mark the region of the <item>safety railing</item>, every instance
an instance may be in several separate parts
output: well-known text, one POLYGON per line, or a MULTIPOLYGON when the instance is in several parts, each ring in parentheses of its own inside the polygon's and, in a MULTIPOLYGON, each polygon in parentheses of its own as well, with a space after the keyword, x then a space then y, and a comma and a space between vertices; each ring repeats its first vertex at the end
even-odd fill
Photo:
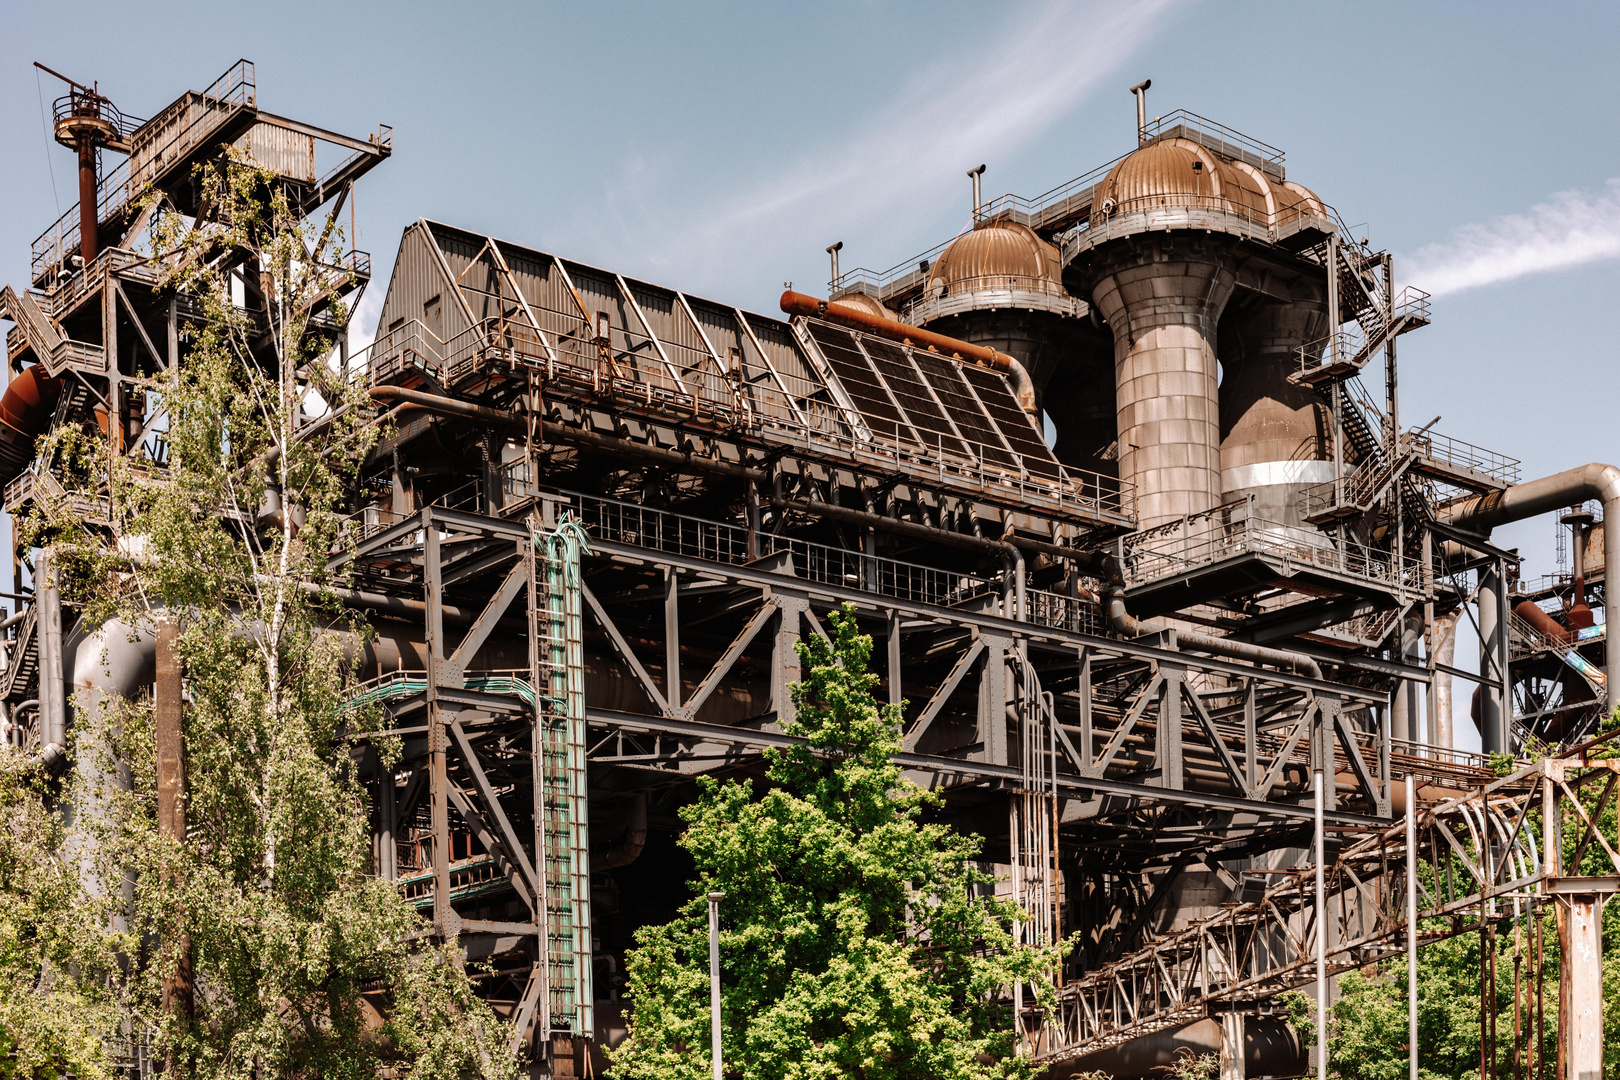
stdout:
POLYGON ((1398 319, 1403 317, 1426 323, 1432 320, 1430 308, 1431 294, 1413 286, 1405 286, 1397 295, 1393 310, 1394 316, 1398 319))
MULTIPOLYGON (((544 376, 550 394, 582 393, 595 402, 609 395, 625 407, 702 420, 718 430, 753 430, 813 455, 834 457, 950 484, 1022 506, 1037 505, 1050 512, 1128 523, 1135 512, 1131 485, 1110 477, 1058 465, 1056 478, 1032 476, 1015 457, 1013 468, 996 464, 1008 451, 964 440, 973 456, 967 460, 938 446, 920 444, 896 421, 886 425, 869 416, 853 417, 833 399, 827 384, 741 362, 725 367, 710 353, 614 327, 601 337, 584 336, 588 328, 576 314, 571 331, 542 334, 527 322, 492 317, 442 342, 416 319, 386 331, 351 360, 351 370, 371 385, 410 380, 414 371, 454 389, 507 374, 495 369, 522 363, 544 376), (853 429, 857 418, 874 438, 853 429)), ((565 314, 531 306, 538 319, 567 326, 565 314)))
POLYGON ((1147 122, 1144 133, 1148 141, 1175 138, 1186 138, 1232 159, 1241 160, 1260 167, 1266 167, 1280 180, 1283 176, 1285 155, 1282 150, 1222 124, 1186 110, 1176 110, 1147 122))
POLYGON ((1240 500, 1124 537, 1121 541, 1126 580, 1129 585, 1144 584, 1246 554, 1260 555, 1391 586, 1399 584, 1394 566, 1387 557, 1347 542, 1335 545, 1329 537, 1314 530, 1266 520, 1253 515, 1251 499, 1240 500))
POLYGON ((1407 433, 1404 440, 1416 454, 1441 464, 1487 476, 1503 486, 1519 483, 1521 460, 1452 437, 1430 431, 1414 432, 1407 433))
MULTIPOLYGON (((100 181, 97 190, 97 221, 108 220, 115 211, 132 201, 156 173, 204 141, 240 109, 254 107, 256 100, 254 65, 245 59, 237 62, 201 93, 189 93, 130 134, 130 155, 100 181)), ((80 245, 78 204, 73 205, 32 244, 31 272, 36 283, 53 271, 80 245)))
POLYGON ((53 120, 56 125, 60 125, 66 120, 89 117, 101 120, 114 130, 120 138, 126 139, 146 122, 142 119, 125 115, 102 95, 74 90, 53 101, 53 120))
POLYGON ((1074 317, 1082 316, 1088 309, 1085 302, 1069 295, 1058 280, 1042 276, 995 274, 931 281, 922 294, 910 301, 901 312, 902 321, 919 324, 959 311, 979 309, 994 304, 1050 311, 1074 317))
POLYGON ((1304 201, 1270 212, 1263 206, 1252 206, 1224 195, 1163 194, 1117 200, 1107 199, 1093 206, 1090 216, 1065 235, 1062 248, 1065 263, 1082 251, 1109 239, 1166 228, 1215 230, 1275 244, 1306 229, 1315 229, 1327 234, 1334 229, 1330 220, 1304 201))
POLYGON ((1510 608, 1507 617, 1510 659, 1516 660, 1545 652, 1564 653, 1576 640, 1576 634, 1561 630, 1555 633, 1548 633, 1538 629, 1510 608))
MULTIPOLYGON (((509 495, 544 497, 558 501, 557 510, 572 509, 594 538, 715 563, 741 565, 785 558, 790 565, 781 569, 804 581, 878 594, 905 602, 944 607, 983 602, 987 596, 1001 599, 1006 617, 1017 617, 1010 609, 1009 567, 997 576, 947 570, 813 542, 583 493, 539 487, 525 480, 526 472, 520 461, 505 468, 509 495)), ((1043 626, 1101 635, 1105 626, 1100 606, 1090 600, 1031 589, 1026 593, 1026 621, 1043 626)))

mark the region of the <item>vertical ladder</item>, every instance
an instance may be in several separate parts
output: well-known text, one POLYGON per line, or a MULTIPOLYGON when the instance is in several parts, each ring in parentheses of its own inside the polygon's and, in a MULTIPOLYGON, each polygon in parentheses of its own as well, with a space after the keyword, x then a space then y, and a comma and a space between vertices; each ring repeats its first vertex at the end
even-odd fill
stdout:
POLYGON ((552 531, 535 534, 534 598, 529 607, 531 664, 536 682, 535 748, 536 843, 543 894, 541 1034, 548 1039, 560 1034, 589 1039, 594 1033, 584 678, 580 556, 588 548, 583 527, 569 514, 552 531))

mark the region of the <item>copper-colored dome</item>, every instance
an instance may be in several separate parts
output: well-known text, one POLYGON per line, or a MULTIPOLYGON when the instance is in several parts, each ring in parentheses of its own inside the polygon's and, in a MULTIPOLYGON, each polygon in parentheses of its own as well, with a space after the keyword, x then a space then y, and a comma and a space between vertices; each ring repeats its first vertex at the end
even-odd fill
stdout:
POLYGON ((1131 153, 1114 166, 1101 185, 1099 202, 1110 200, 1114 206, 1165 196, 1222 196, 1224 162, 1199 144, 1185 139, 1174 138, 1156 141, 1131 153))
POLYGON ((1226 159, 1190 139, 1170 138, 1156 141, 1135 151, 1117 163, 1099 187, 1095 207, 1100 214, 1129 213, 1166 205, 1221 210, 1248 218, 1277 223, 1305 214, 1327 216, 1321 201, 1307 189, 1291 182, 1282 182, 1248 162, 1226 159))
POLYGON ((836 302, 845 306, 857 308, 873 316, 892 321, 900 321, 899 315, 876 298, 864 293, 852 292, 836 298, 836 302))
POLYGON ((953 292, 962 287, 973 288, 976 281, 985 283, 982 287, 1008 287, 1039 288, 1057 285, 1061 278, 1061 263, 1058 250, 1025 225, 997 219, 958 237, 941 253, 930 269, 927 293, 937 292, 941 287, 953 292))

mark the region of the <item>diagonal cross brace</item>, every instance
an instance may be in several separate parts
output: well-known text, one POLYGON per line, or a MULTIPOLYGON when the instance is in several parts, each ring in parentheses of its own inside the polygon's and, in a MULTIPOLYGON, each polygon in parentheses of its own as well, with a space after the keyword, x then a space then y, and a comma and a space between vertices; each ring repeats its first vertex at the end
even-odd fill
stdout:
POLYGON ((474 781, 477 791, 499 830, 499 837, 512 862, 523 874, 532 896, 540 895, 537 873, 520 843, 478 759, 476 751, 458 718, 452 716, 448 725, 474 781))

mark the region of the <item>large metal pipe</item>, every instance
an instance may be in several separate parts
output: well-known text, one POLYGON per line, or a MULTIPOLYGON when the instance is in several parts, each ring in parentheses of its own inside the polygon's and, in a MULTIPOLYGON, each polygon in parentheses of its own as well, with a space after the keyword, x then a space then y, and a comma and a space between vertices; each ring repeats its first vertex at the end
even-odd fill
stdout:
POLYGON ((1015 357, 987 346, 978 345, 916 326, 887 319, 852 305, 812 297, 788 289, 780 298, 780 309, 787 314, 816 318, 941 353, 959 360, 974 362, 1000 371, 1008 376, 1011 388, 1020 405, 1026 412, 1033 413, 1037 410, 1034 384, 1026 369, 1015 357))
MULTIPOLYGON (((656 462, 673 468, 694 469, 749 481, 763 481, 769 478, 765 472, 745 466, 699 457, 543 420, 540 425, 544 439, 592 447, 656 462)), ((507 427, 524 422, 522 414, 488 407, 435 394, 393 386, 378 386, 369 391, 371 397, 378 402, 392 401, 414 405, 436 414, 507 427)))
POLYGON ((1174 233, 1113 242, 1094 259, 1091 300, 1115 336, 1115 396, 1119 478, 1134 487, 1139 528, 1147 529, 1214 508, 1221 503, 1222 483, 1216 345, 1216 327, 1237 280, 1233 260, 1226 248, 1202 234, 1174 233))
POLYGON ((35 632, 38 644, 41 737, 40 742, 42 759, 49 771, 56 772, 66 761, 66 699, 63 676, 63 648, 61 598, 54 551, 47 546, 41 553, 37 567, 36 589, 38 602, 38 614, 35 632))
MULTIPOLYGON (((1609 464, 1590 463, 1580 467, 1484 495, 1460 500, 1443 509, 1439 517, 1449 524, 1488 535, 1495 526, 1558 510, 1591 499, 1599 500, 1603 509, 1605 586, 1620 579, 1620 468, 1609 464)), ((1606 687, 1613 687, 1620 676, 1620 648, 1609 642, 1605 647, 1606 687)))
POLYGON ((25 470, 34 457, 36 440, 48 427, 60 393, 60 382, 47 376, 41 366, 35 365, 18 372, 8 383, 4 395, 0 399, 0 486, 8 484, 25 470))
POLYGON ((84 264, 88 266, 98 254, 98 205, 97 146, 87 137, 82 135, 77 147, 79 166, 80 254, 84 264))

